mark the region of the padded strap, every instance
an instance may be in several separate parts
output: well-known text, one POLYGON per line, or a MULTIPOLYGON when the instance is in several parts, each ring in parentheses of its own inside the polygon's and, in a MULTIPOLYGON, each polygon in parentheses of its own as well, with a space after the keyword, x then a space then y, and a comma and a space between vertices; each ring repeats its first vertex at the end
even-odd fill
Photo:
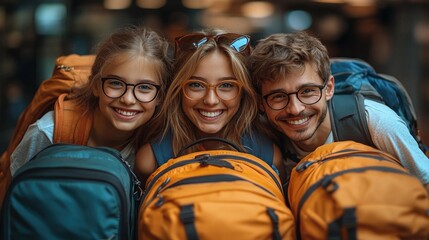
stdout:
POLYGON ((54 136, 53 143, 69 143, 81 145, 86 145, 92 126, 92 114, 85 114, 83 110, 77 106, 71 101, 66 101, 65 98, 68 94, 63 94, 58 97, 57 103, 56 101, 55 106, 55 115, 54 136))
POLYGON ((355 94, 341 94, 335 95, 329 102, 331 124, 334 140, 337 141, 352 140, 370 146, 374 146, 368 128, 365 111, 364 102, 364 95, 353 93, 355 94))
POLYGON ((278 216, 275 212, 275 210, 271 208, 267 208, 267 212, 272 222, 273 228, 273 238, 271 239, 277 240, 281 240, 281 235, 279 229, 279 220, 278 216))
POLYGON ((186 205, 182 206, 180 213, 180 218, 185 227, 185 229, 186 235, 188 240, 199 240, 195 225, 195 221, 194 206, 191 204, 188 205, 186 205))

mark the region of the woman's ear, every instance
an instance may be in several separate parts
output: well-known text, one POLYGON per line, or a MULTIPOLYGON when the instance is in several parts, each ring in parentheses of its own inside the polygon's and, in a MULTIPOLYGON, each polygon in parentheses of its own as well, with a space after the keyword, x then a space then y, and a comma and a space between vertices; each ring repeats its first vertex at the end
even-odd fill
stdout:
POLYGON ((335 83, 333 75, 330 75, 330 76, 327 82, 325 90, 326 92, 326 100, 329 100, 333 97, 335 88, 335 83))
POLYGON ((260 114, 264 114, 265 113, 265 109, 263 103, 263 101, 261 100, 258 101, 258 106, 259 112, 260 114))
POLYGON ((99 90, 101 87, 99 83, 95 83, 97 84, 94 84, 91 86, 93 95, 97 97, 99 97, 99 90))

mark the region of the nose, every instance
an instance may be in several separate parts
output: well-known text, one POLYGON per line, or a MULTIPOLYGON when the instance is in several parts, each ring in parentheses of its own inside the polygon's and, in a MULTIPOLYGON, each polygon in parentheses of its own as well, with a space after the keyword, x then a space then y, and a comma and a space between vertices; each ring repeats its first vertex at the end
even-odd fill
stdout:
POLYGON ((204 103, 208 105, 215 105, 219 103, 219 99, 215 91, 215 89, 211 88, 209 88, 205 96, 204 97, 204 103))
POLYGON ((127 86, 127 89, 125 93, 120 99, 121 102, 127 105, 131 105, 136 103, 137 99, 135 97, 133 91, 134 93, 134 87, 132 86, 127 86))
POLYGON ((289 96, 289 102, 285 109, 289 114, 293 115, 297 115, 305 109, 305 108, 304 104, 300 102, 297 98, 295 94, 289 96))

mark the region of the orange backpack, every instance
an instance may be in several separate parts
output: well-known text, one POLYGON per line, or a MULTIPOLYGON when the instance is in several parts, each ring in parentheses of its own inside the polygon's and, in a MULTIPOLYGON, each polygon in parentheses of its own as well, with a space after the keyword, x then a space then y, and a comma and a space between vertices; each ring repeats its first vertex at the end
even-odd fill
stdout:
POLYGON ((16 125, 14 133, 7 149, 1 156, 0 167, 0 206, 1 206, 6 192, 11 180, 10 165, 10 156, 23 137, 29 126, 40 118, 47 112, 51 110, 55 110, 54 144, 58 142, 80 144, 82 145, 86 143, 92 122, 91 114, 83 115, 84 111, 78 107, 71 101, 66 101, 66 96, 75 88, 87 82, 95 56, 93 55, 82 55, 71 54, 73 55, 64 56, 57 58, 54 70, 51 78, 42 82, 29 105, 21 114, 19 119, 16 125))
POLYGON ((286 205, 279 177, 268 164, 256 157, 246 153, 229 150, 209 150, 192 153, 171 159, 166 163, 160 166, 147 180, 145 194, 139 209, 138 222, 138 239, 244 239, 248 240, 281 239, 294 239, 294 222, 292 214, 286 205))
POLYGON ((429 239, 429 196, 422 183, 416 177, 411 175, 401 166, 400 162, 388 154, 374 148, 352 141, 330 143, 320 147, 299 162, 293 170, 291 174, 288 190, 288 197, 291 208, 296 220, 296 231, 297 239, 424 239, 429 239))

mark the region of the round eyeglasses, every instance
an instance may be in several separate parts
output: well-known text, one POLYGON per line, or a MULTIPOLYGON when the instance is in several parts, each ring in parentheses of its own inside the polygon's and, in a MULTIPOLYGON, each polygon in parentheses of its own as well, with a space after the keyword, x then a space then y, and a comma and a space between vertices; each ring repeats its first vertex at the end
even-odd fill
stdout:
POLYGON ((114 78, 102 78, 102 89, 104 93, 107 97, 115 99, 123 96, 127 91, 129 86, 131 86, 133 90, 133 94, 136 99, 141 102, 145 103, 153 101, 156 97, 161 86, 155 84, 149 83, 129 84, 120 79, 114 78))
POLYGON ((221 99, 226 101, 234 99, 240 95, 242 84, 237 81, 231 80, 227 80, 221 81, 214 85, 211 85, 203 81, 199 80, 187 80, 182 83, 181 87, 184 94, 188 99, 195 100, 199 100, 206 96, 209 90, 213 88, 217 97, 221 99))
POLYGON ((305 86, 301 87, 297 92, 287 93, 283 91, 279 91, 268 94, 263 96, 267 104, 271 109, 276 110, 281 110, 285 108, 288 104, 290 100, 290 95, 296 95, 297 99, 302 103, 307 105, 311 105, 317 103, 321 99, 322 95, 322 90, 326 87, 326 82, 322 85, 315 85, 305 86))

